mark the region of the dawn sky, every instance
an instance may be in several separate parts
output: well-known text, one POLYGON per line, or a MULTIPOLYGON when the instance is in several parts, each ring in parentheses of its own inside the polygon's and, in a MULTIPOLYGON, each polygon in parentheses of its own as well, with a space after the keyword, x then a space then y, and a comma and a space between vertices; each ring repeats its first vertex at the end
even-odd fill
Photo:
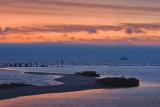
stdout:
POLYGON ((160 45, 160 0, 79 0, 31 0, 0 0, 0 43, 62 43, 75 43, 90 44, 123 45, 160 45))

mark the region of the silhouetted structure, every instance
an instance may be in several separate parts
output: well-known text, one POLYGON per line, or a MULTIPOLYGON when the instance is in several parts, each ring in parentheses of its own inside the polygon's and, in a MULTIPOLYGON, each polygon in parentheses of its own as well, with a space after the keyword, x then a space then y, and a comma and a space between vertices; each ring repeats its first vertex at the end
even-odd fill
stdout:
POLYGON ((35 63, 36 67, 38 67, 38 63, 36 61, 35 63))
MULTIPOLYGON (((54 64, 43 63, 39 63, 36 61, 34 62, 6 62, 0 63, 0 67, 49 67, 49 65, 53 66, 54 64)), ((63 59, 61 63, 63 64, 61 65, 62 64, 58 64, 59 67, 63 67, 64 65, 63 59)))
POLYGON ((122 60, 128 60, 128 58, 129 60, 128 55, 126 55, 120 58, 122 60))
POLYGON ((62 59, 62 68, 64 65, 63 66, 64 62, 62 59))

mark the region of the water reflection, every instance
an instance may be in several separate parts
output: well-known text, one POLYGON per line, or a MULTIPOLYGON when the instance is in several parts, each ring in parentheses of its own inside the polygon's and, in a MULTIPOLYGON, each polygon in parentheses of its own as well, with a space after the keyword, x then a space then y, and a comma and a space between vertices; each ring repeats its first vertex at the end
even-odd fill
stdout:
POLYGON ((144 87, 142 88, 147 87, 160 87, 160 83, 147 82, 140 82, 140 87, 144 87))
POLYGON ((134 107, 159 107, 160 105, 160 91, 158 87, 149 87, 147 88, 141 87, 137 88, 121 89, 107 89, 109 90, 104 89, 92 90, 82 91, 72 92, 62 93, 46 94, 33 96, 21 97, 14 99, 5 100, 1 101, 0 102, 1 107, 129 107, 127 106, 134 107))

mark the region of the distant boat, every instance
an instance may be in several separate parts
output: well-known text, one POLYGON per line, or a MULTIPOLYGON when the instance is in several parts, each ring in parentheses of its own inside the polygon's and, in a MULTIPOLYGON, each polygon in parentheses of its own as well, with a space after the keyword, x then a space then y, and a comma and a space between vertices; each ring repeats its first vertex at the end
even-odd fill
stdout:
POLYGON ((127 55, 120 58, 122 60, 128 60, 128 56, 127 55))

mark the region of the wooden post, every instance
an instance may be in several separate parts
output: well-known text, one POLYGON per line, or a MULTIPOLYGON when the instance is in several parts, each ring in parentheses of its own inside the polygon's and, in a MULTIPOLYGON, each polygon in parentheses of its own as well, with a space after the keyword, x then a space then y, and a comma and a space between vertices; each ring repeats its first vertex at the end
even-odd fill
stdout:
POLYGON ((63 66, 64 62, 62 59, 62 68, 64 65, 63 66))

